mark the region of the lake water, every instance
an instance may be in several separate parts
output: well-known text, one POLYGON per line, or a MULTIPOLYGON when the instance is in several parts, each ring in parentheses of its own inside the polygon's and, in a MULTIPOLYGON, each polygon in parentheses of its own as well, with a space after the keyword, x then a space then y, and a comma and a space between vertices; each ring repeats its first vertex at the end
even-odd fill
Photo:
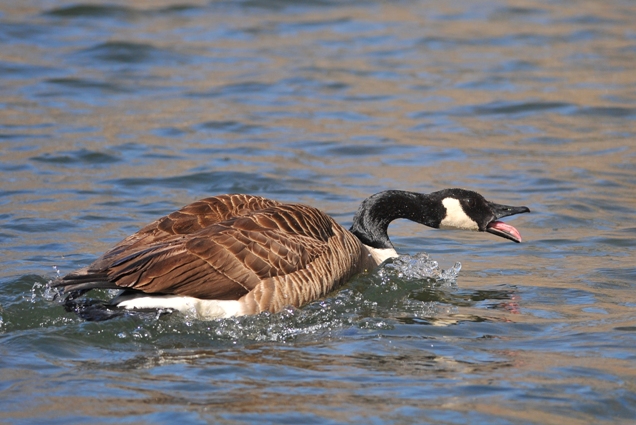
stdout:
POLYGON ((0 422, 16 424, 155 423, 302 424, 601 424, 634 423, 636 416, 636 6, 633 1, 330 1, 119 1, 5 0, 0 9, 0 422), (510 218, 525 240, 519 245, 489 234, 431 230, 402 220, 392 224, 390 234, 405 263, 420 265, 425 252, 445 270, 462 263, 456 279, 427 279, 389 268, 356 277, 340 291, 298 310, 207 323, 182 315, 132 315, 102 323, 84 322, 53 301, 46 282, 89 263, 115 243, 156 218, 200 198, 228 192, 241 192, 318 206, 347 226, 362 198, 388 188, 428 192, 448 187, 471 188, 494 202, 531 207, 532 213, 510 218))

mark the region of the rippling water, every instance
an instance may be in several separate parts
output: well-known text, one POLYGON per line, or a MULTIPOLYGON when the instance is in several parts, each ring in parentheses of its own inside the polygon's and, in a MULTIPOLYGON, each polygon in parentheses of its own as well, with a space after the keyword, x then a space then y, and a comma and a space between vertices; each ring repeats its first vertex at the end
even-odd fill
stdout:
POLYGON ((0 421, 11 423, 449 423, 532 424, 631 423, 636 416, 636 224, 636 5, 630 1, 398 1, 194 1, 78 2, 28 1, 0 2, 0 249, 0 421), (402 258, 396 263, 355 279, 339 291, 302 309, 205 323, 183 315, 132 315, 102 323, 87 323, 64 311, 45 286, 51 278, 89 263, 109 247, 148 222, 196 199, 226 192, 243 192, 318 206, 347 226, 362 198, 389 187, 426 192, 456 186, 474 189, 496 202, 529 206, 534 213, 511 219, 525 239, 520 246, 489 235, 430 230, 401 220, 389 229, 402 258))

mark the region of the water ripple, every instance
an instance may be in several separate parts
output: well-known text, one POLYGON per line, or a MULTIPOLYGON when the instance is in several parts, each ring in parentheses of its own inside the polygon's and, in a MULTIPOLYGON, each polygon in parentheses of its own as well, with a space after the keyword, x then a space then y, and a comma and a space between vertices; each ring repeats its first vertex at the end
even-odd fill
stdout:
POLYGON ((101 18, 132 19, 141 16, 141 12, 131 7, 115 5, 76 4, 74 5, 52 9, 44 13, 44 15, 63 18, 101 18))
POLYGON ((64 153, 63 151, 56 154, 45 154, 37 156, 31 158, 31 160, 39 162, 60 165, 68 165, 85 166, 86 164, 95 165, 113 164, 121 161, 120 157, 108 153, 91 151, 86 149, 81 149, 76 151, 64 153))
POLYGON ((69 6, 61 7, 52 9, 43 13, 44 16, 49 16, 58 18, 77 19, 110 19, 115 23, 121 20, 132 20, 147 17, 188 13, 199 10, 199 6, 184 4, 178 4, 152 9, 139 9, 128 6, 114 5, 77 4, 69 6))
POLYGON ((83 49, 76 53, 77 57, 86 60, 95 60, 120 64, 131 64, 136 65, 141 64, 150 66, 151 65, 160 64, 165 66, 172 65, 182 65, 190 61, 190 57, 182 52, 175 52, 169 49, 157 47, 149 43, 132 42, 124 41, 108 41, 110 42, 100 43, 88 48, 83 49))

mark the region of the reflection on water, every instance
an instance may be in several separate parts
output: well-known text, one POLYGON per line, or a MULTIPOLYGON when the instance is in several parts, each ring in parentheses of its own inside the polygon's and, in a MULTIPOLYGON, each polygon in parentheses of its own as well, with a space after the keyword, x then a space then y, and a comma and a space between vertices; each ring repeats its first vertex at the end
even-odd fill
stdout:
POLYGON ((220 2, 4 2, 0 16, 0 173, 0 262, 0 421, 15 422, 57 418, 66 422, 373 423, 628 423, 636 414, 634 257, 636 74, 635 6, 630 1, 551 3, 533 1, 427 2, 256 1, 220 2), (389 187, 426 192, 454 186, 475 189, 494 202, 529 205, 534 213, 513 218, 525 241, 517 245, 486 235, 437 231, 399 220, 389 229, 404 263, 420 266, 423 251, 441 265, 430 278, 388 265, 377 272, 358 276, 341 290, 302 309, 205 323, 180 315, 129 315, 104 323, 87 323, 64 311, 45 286, 52 277, 88 264, 109 247, 148 222, 199 198, 226 192, 244 192, 321 207, 346 226, 363 197, 389 187))

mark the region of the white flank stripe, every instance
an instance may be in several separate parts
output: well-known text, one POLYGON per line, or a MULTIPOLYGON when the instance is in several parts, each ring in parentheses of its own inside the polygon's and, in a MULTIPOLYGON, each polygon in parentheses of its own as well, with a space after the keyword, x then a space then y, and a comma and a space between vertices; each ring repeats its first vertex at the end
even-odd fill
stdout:
POLYGON ((119 296, 112 301, 115 305, 129 310, 140 309, 170 309, 179 311, 185 314, 195 314, 199 320, 207 320, 232 317, 244 315, 242 304, 238 301, 224 300, 205 300, 192 297, 171 295, 160 295, 134 294, 130 295, 119 296))

